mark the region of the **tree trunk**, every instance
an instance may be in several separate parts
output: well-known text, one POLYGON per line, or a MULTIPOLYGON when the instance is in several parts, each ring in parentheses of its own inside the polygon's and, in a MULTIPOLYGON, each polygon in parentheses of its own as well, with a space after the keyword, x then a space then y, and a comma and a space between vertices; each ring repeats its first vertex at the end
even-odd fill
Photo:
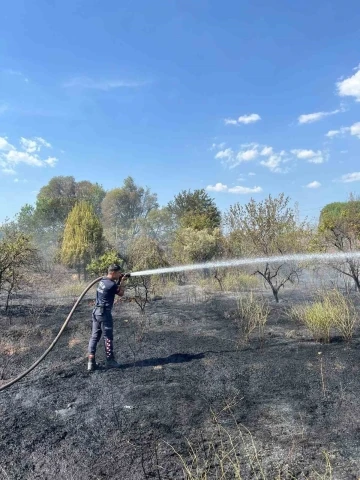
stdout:
POLYGON ((353 279, 355 283, 357 292, 360 292, 360 281, 359 277, 358 277, 355 275, 353 275, 353 279))
POLYGON ((273 295, 275 299, 276 303, 279 303, 278 293, 278 289, 275 288, 271 285, 273 295))

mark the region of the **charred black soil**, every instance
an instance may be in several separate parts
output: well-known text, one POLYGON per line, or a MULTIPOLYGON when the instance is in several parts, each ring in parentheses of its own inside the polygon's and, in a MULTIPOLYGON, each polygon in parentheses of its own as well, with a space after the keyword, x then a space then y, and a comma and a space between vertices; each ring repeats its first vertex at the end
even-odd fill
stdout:
MULTIPOLYGON (((190 478, 183 473, 183 462, 198 468, 198 478, 215 479, 217 456, 213 460, 209 451, 230 449, 241 465, 242 478, 313 478, 358 479, 360 475, 360 336, 358 330, 350 344, 335 336, 330 344, 315 343, 306 329, 290 320, 285 314, 286 305, 298 301, 298 293, 284 291, 280 305, 273 304, 263 340, 253 335, 247 345, 239 344, 237 328, 230 315, 235 301, 230 295, 188 296, 188 287, 179 287, 177 294, 148 304, 146 316, 141 316, 134 303, 115 306, 115 350, 120 369, 86 372, 86 350, 90 332, 91 307, 87 300, 81 305, 61 340, 40 366, 21 381, 0 394, 0 478, 13 480, 34 479, 156 479, 160 480, 190 478), (207 470, 207 476, 200 477, 200 469, 207 470), (315 471, 325 476, 316 477, 315 471)), ((0 384, 5 383, 31 364, 44 350, 56 334, 72 304, 47 305, 40 316, 31 319, 26 301, 20 298, 18 307, 12 307, 11 326, 8 317, 0 316, 1 328, 0 384)), ((103 344, 99 345, 98 361, 103 361, 103 344)), ((234 473, 227 473, 222 478, 235 478, 234 473)))

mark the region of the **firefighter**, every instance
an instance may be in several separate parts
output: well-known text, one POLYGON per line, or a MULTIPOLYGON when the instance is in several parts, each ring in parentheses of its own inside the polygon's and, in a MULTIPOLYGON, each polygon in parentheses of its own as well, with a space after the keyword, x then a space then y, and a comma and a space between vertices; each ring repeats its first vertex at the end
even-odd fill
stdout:
POLYGON ((94 371, 98 366, 95 361, 95 357, 97 345, 102 335, 104 340, 106 359, 106 368, 118 368, 120 365, 115 361, 113 350, 113 327, 112 308, 114 303, 115 295, 123 296, 125 288, 126 282, 130 274, 123 274, 119 266, 115 264, 109 266, 107 276, 103 277, 98 284, 96 292, 96 303, 92 313, 92 332, 88 349, 88 371, 94 371))

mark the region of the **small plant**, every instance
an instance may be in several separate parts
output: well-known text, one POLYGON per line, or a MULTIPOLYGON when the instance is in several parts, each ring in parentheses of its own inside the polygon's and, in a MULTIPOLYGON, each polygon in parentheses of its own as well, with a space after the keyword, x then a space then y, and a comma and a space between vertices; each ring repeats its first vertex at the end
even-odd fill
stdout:
POLYGON ((235 315, 235 320, 238 326, 241 339, 244 343, 248 342, 250 334, 258 327, 259 337, 263 340, 264 330, 270 311, 268 304, 261 296, 255 296, 253 292, 250 292, 250 294, 244 297, 240 297, 237 302, 237 307, 235 315))
POLYGON ((61 286, 57 288, 56 293, 59 297, 77 297, 82 293, 88 283, 79 281, 75 283, 68 283, 61 286))
POLYGON ((247 274, 243 272, 238 272, 234 271, 232 272, 228 272, 223 281, 223 287, 225 291, 241 291, 250 289, 251 290, 259 286, 258 278, 252 275, 247 274))
POLYGON ((313 335, 315 340, 329 343, 330 339, 331 329, 337 329, 342 337, 349 342, 353 335, 356 322, 356 311, 354 305, 349 297, 344 296, 339 290, 332 290, 318 295, 318 301, 313 303, 290 308, 289 316, 294 319, 303 322, 313 335))
POLYGON ((131 298, 133 299, 138 306, 142 315, 146 314, 145 313, 145 306, 149 303, 150 295, 150 290, 151 282, 149 277, 139 276, 141 277, 132 277, 126 289, 130 291, 132 290, 134 294, 131 298))

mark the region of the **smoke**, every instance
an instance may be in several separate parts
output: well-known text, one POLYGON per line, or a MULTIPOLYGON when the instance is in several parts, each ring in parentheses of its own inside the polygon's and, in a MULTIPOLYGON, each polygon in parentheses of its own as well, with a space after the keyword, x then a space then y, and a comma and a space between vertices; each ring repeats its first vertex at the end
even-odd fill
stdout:
POLYGON ((131 273, 131 277, 154 275, 169 273, 225 267, 234 267, 248 265, 254 265, 266 263, 270 264, 275 263, 298 262, 316 262, 348 261, 352 259, 360 258, 360 252, 350 252, 344 253, 340 252, 338 253, 325 253, 284 255, 278 256, 246 258, 228 260, 208 262, 197 264, 183 265, 147 270, 131 273))

